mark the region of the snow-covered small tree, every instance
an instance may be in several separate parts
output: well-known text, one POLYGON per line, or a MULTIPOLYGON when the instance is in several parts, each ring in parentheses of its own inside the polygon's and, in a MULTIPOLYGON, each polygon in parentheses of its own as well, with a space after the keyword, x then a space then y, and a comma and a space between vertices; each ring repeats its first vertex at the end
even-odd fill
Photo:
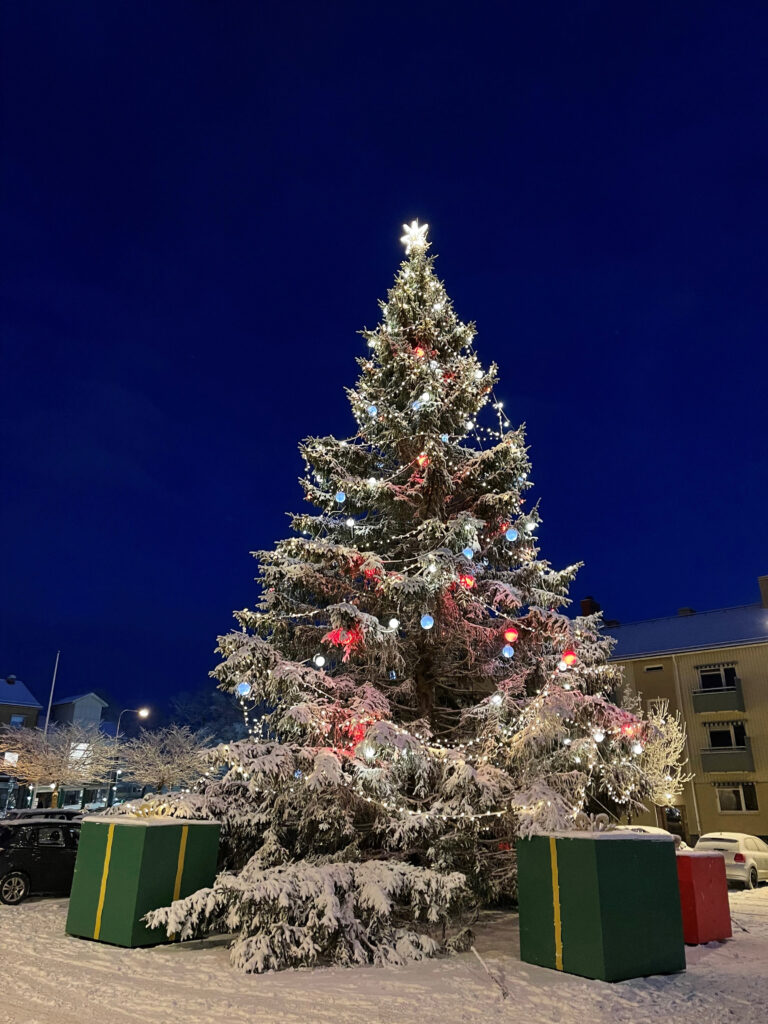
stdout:
POLYGON ((468 895, 482 901, 515 894, 514 839, 538 830, 570 828, 607 804, 631 811, 658 792, 641 755, 654 727, 613 701, 622 681, 598 616, 568 618, 568 588, 579 566, 556 570, 538 556, 539 508, 526 503, 530 468, 523 428, 513 429, 495 392, 497 366, 482 366, 474 350, 475 327, 459 319, 429 256, 426 227, 414 222, 405 232, 406 254, 375 329, 363 332, 368 348, 356 387, 347 392, 357 426, 351 438, 313 437, 300 446, 307 470, 301 484, 312 510, 292 516, 293 535, 258 555, 262 593, 257 607, 235 613, 240 629, 218 639, 223 660, 214 676, 253 715, 248 739, 220 746, 192 811, 222 820, 232 869, 212 887, 155 918, 185 936, 230 927, 240 931, 234 960, 248 971, 312 961, 323 955, 346 962, 418 955, 441 945, 400 941, 383 923, 401 882, 377 884, 393 861, 404 867, 409 894, 429 892, 438 920, 418 915, 410 894, 399 903, 401 926, 420 933, 452 916, 468 895), (376 927, 366 918, 357 893, 361 877, 376 890, 376 927))
POLYGON ((62 786, 83 787, 105 782, 109 779, 115 752, 114 742, 95 725, 68 724, 50 724, 47 734, 40 728, 15 728, 0 725, 0 750, 13 756, 0 761, 0 771, 23 783, 35 786, 54 784, 54 791, 62 786))
POLYGON ((188 787, 198 782, 207 765, 207 753, 208 735, 204 733, 194 733, 186 726, 172 725, 168 727, 152 730, 142 729, 138 737, 123 744, 120 754, 120 769, 123 778, 152 789, 156 794, 178 787, 188 787))

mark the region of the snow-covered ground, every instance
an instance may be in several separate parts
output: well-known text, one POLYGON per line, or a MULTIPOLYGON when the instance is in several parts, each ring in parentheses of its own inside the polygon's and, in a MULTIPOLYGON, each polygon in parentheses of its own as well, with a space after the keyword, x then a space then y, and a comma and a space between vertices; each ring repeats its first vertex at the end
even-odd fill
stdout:
POLYGON ((687 948, 687 972, 609 985, 522 964, 518 959, 517 918, 512 914, 491 914, 477 929, 477 949, 510 992, 506 1000, 472 954, 395 969, 331 968, 245 977, 230 967, 225 946, 207 943, 163 946, 145 950, 125 950, 64 935, 67 900, 34 900, 15 908, 0 906, 1 1024, 173 1024, 388 1024, 482 1024, 523 1021, 527 1024, 628 1024, 672 1020, 678 1024, 765 1023, 768 1012, 768 886, 754 892, 731 894, 732 915, 748 932, 734 927, 734 938, 723 944, 687 948))

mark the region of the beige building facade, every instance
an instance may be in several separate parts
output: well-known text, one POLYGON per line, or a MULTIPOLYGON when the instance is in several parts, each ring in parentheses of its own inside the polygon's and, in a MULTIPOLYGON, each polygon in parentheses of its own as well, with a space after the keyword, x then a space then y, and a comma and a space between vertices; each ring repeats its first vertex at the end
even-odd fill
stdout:
POLYGON ((637 820, 671 829, 690 839, 711 831, 745 832, 768 840, 768 576, 759 577, 760 603, 700 613, 686 607, 675 616, 607 627, 618 642, 612 660, 623 666, 627 683, 641 696, 644 704, 658 700, 667 700, 671 711, 679 711, 687 727, 688 769, 695 777, 669 808, 659 808, 637 820))

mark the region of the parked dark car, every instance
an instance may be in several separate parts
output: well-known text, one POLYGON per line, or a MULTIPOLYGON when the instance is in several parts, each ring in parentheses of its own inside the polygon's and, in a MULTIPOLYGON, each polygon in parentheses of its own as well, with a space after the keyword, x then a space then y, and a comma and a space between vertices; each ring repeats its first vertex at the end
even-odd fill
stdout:
POLYGON ((85 812, 79 808, 75 809, 70 807, 15 807, 12 811, 8 811, 5 817, 4 821, 17 821, 21 818, 60 818, 67 821, 80 820, 85 812))
POLYGON ((48 817, 25 817, 14 821, 0 823, 0 902, 13 905, 33 894, 68 895, 71 887, 80 832, 80 821, 65 820, 48 817))

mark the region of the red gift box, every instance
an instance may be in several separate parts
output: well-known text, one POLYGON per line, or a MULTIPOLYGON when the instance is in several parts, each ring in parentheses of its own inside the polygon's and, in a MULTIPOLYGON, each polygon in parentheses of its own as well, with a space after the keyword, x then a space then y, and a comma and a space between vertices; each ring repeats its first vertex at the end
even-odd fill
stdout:
POLYGON ((725 864, 722 854, 691 851, 679 851, 676 858, 683 924, 684 940, 685 944, 699 944, 723 940, 732 936, 725 864))

